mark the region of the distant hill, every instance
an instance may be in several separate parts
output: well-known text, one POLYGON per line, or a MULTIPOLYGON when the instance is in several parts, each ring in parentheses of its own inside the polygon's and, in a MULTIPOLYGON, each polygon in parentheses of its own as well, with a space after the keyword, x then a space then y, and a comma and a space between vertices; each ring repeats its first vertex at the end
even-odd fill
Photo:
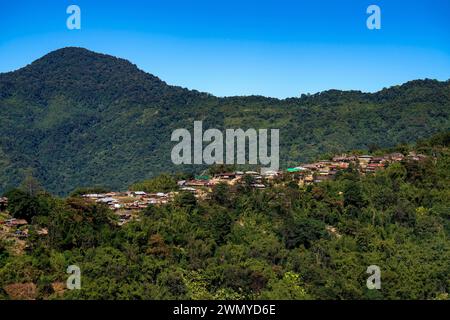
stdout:
POLYGON ((22 69, 0 75, 0 192, 20 183, 27 168, 31 168, 46 189, 57 194, 64 194, 80 186, 102 185, 121 190, 133 182, 165 172, 193 170, 199 171, 199 167, 185 168, 174 167, 170 159, 170 151, 173 145, 170 141, 171 132, 178 127, 192 129, 194 120, 203 120, 205 128, 280 128, 281 157, 283 166, 308 160, 324 153, 332 153, 374 145, 386 147, 427 137, 438 131, 450 130, 450 81, 417 80, 373 93, 331 90, 315 94, 281 100, 257 96, 219 98, 208 94, 168 85, 157 77, 142 71, 128 61, 80 48, 64 48, 48 54, 22 69))

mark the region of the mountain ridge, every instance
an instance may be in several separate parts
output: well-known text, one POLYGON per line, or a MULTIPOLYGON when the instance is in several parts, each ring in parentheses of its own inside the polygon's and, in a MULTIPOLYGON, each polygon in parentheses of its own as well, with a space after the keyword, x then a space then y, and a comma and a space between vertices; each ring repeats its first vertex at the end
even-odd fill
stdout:
POLYGON ((386 147, 430 136, 435 132, 450 130, 450 82, 425 79, 412 81, 371 93, 356 91, 327 90, 316 94, 284 99, 250 96, 217 97, 210 94, 170 85, 126 60, 80 48, 69 47, 53 51, 25 67, 12 72, 0 74, 0 192, 17 185, 23 179, 24 173, 30 169, 50 192, 65 194, 79 186, 104 185, 121 190, 132 183, 164 172, 185 171, 199 171, 200 167, 175 167, 170 161, 171 131, 180 128, 192 129, 194 120, 202 120, 205 128, 280 128, 281 164, 285 166, 308 160, 328 152, 339 152, 375 145, 386 147))
POLYGON ((428 78, 416 79, 410 80, 400 84, 389 86, 373 92, 367 92, 359 90, 344 90, 332 88, 314 93, 302 94, 298 97, 287 97, 282 99, 263 95, 236 95, 220 97, 214 95, 210 93, 184 87, 180 86, 171 85, 152 73, 140 69, 137 65, 126 59, 103 53, 97 52, 81 47, 65 47, 52 51, 37 59, 27 65, 16 70, 0 73, 0 77, 6 75, 24 72, 25 73, 28 69, 37 67, 43 62, 56 59, 54 58, 65 58, 74 59, 81 62, 78 58, 81 56, 89 57, 94 60, 99 59, 105 59, 111 63, 115 63, 119 62, 122 66, 132 67, 134 72, 147 75, 156 81, 173 88, 180 88, 189 91, 197 92, 218 98, 223 98, 260 97, 282 101, 294 99, 299 99, 302 97, 311 97, 335 93, 350 94, 379 95, 387 91, 398 89, 400 87, 408 87, 432 83, 449 84, 450 82, 450 78, 442 81, 428 78))

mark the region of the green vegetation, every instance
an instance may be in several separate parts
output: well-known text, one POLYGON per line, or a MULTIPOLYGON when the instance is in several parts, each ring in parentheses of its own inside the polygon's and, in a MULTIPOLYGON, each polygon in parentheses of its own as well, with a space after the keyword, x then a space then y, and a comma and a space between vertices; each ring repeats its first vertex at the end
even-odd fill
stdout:
POLYGON ((205 128, 280 128, 281 166, 286 167, 324 155, 352 149, 367 149, 374 150, 429 137, 436 132, 450 129, 450 83, 431 80, 414 81, 371 94, 354 91, 331 90, 317 94, 282 100, 257 96, 218 98, 211 95, 168 85, 154 76, 143 72, 127 61, 77 48, 64 48, 51 53, 22 69, 9 73, 0 74, 0 193, 17 186, 30 169, 46 190, 59 195, 67 195, 79 186, 103 186, 115 190, 124 189, 134 182, 152 178, 163 172, 201 173, 202 168, 197 166, 173 167, 169 154, 173 145, 170 141, 172 130, 179 128, 192 128, 194 120, 202 120, 205 128))
POLYGON ((168 174, 162 174, 154 178, 146 180, 138 183, 132 184, 129 188, 130 191, 144 191, 148 193, 163 192, 167 192, 174 191, 178 188, 176 179, 168 174))
POLYGON ((13 254, 8 245, 0 241, 0 299, 10 297, 3 288, 12 284, 33 282, 37 288, 36 298, 71 299, 446 299, 450 290, 450 162, 449 133, 419 143, 413 148, 429 157, 420 161, 405 161, 391 165, 384 170, 365 176, 350 168, 337 176, 335 180, 301 188, 286 179, 263 190, 221 184, 216 186, 209 199, 200 200, 187 193, 180 193, 174 201, 166 205, 149 207, 141 213, 139 219, 118 227, 112 212, 105 206, 92 203, 78 197, 62 199, 42 196, 42 192, 32 196, 23 191, 12 191, 15 200, 8 205, 11 211, 33 215, 27 250, 22 254, 13 254), (65 283, 67 265, 79 265, 82 273, 82 290, 55 291, 55 283, 65 283), (378 265, 381 269, 382 290, 369 290, 366 286, 368 265, 378 265), (30 197, 39 197, 46 210, 28 210, 30 197), (45 227, 49 235, 38 235, 36 231, 45 227))

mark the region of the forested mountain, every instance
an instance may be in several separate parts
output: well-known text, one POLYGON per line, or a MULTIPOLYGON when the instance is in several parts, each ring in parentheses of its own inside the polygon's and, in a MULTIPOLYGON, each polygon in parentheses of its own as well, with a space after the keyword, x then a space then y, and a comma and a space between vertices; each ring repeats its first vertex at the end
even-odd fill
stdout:
POLYGON ((17 185, 23 179, 25 172, 31 170, 48 191, 64 194, 80 186, 102 185, 117 189, 124 188, 133 182, 154 176, 164 171, 199 171, 199 167, 175 168, 170 159, 171 144, 170 137, 173 130, 179 128, 192 129, 194 120, 203 120, 205 128, 280 128, 281 164, 288 165, 311 159, 323 153, 365 148, 373 146, 387 147, 429 136, 435 132, 450 129, 450 81, 416 80, 371 94, 354 91, 331 90, 320 93, 282 100, 258 96, 222 98, 169 85, 154 76, 140 70, 128 61, 78 48, 65 48, 53 52, 17 71, 0 74, 0 192, 17 185))

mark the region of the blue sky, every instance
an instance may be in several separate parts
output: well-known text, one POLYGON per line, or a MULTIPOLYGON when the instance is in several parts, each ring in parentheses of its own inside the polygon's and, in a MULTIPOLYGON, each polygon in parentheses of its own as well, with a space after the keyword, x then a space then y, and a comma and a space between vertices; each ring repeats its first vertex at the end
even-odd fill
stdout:
POLYGON ((0 1, 0 72, 10 71, 22 67, 50 51, 67 46, 78 46, 128 59, 144 70, 156 75, 168 83, 212 93, 219 96, 256 94, 284 98, 331 89, 352 89, 372 91, 418 78, 431 78, 446 80, 450 78, 450 1, 446 0, 308 0, 272 0, 268 1, 224 0, 131 0, 125 1, 103 0, 34 0, 0 1), (81 30, 68 30, 66 26, 66 9, 71 3, 81 7, 81 30), (366 9, 371 3, 381 7, 381 30, 369 30, 366 26, 366 9))

